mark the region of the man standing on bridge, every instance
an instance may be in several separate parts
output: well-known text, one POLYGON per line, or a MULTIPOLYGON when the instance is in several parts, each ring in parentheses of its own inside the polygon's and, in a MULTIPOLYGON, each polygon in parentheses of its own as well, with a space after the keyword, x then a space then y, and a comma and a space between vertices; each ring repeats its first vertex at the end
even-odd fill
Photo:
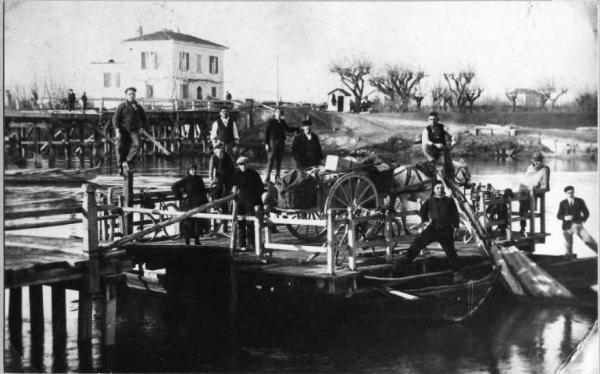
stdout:
POLYGON ((577 234, 591 250, 597 253, 598 252, 597 243, 582 225, 589 218, 589 212, 583 199, 574 197, 574 186, 568 186, 564 188, 567 198, 560 202, 557 218, 563 221, 562 227, 566 250, 566 256, 569 258, 573 258, 573 234, 577 234))
POLYGON ((140 129, 144 128, 147 122, 147 117, 143 108, 136 101, 136 87, 130 87, 125 90, 126 100, 118 106, 113 116, 112 121, 115 130, 116 138, 117 160, 119 167, 119 176, 128 172, 131 165, 141 149, 140 134, 140 129))
POLYGON ((284 112, 280 109, 276 109, 273 118, 269 120, 265 134, 265 149, 268 154, 268 164, 266 182, 269 182, 271 172, 273 168, 273 164, 275 164, 275 180, 280 177, 281 162, 285 147, 286 133, 298 132, 300 128, 294 127, 290 127, 282 117, 284 112))
POLYGON ((233 157, 235 157, 236 148, 239 143, 239 136, 237 126, 234 120, 229 114, 229 110, 223 107, 220 111, 220 116, 213 124, 210 133, 210 139, 212 142, 213 146, 219 141, 223 143, 225 148, 226 153, 233 157))
POLYGON ((442 164, 444 169, 444 175, 448 180, 453 180, 454 173, 454 169, 449 150, 453 146, 455 142, 453 138, 446 130, 443 124, 439 122, 438 112, 434 111, 429 113, 428 120, 429 124, 422 132, 421 138, 422 142, 422 149, 427 160, 433 164, 442 164))
POLYGON ((439 242, 446 254, 450 266, 454 273, 454 282, 460 282, 464 278, 460 272, 460 266, 459 261, 454 244, 454 230, 459 227, 459 213, 453 198, 446 196, 444 192, 443 182, 440 180, 435 180, 433 188, 433 195, 425 201, 419 211, 419 214, 423 222, 430 221, 429 225, 416 237, 408 249, 403 265, 408 265, 415 259, 419 252, 429 244, 436 241, 439 242))

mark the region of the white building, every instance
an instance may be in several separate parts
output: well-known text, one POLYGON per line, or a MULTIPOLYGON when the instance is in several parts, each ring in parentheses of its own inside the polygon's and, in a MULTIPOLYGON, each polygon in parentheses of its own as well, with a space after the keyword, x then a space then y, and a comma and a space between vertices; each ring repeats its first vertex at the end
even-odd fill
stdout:
POLYGON ((328 104, 327 109, 328 111, 345 112, 350 112, 350 103, 352 96, 346 91, 340 88, 336 88, 328 93, 327 104, 328 104))
POLYGON ((125 87, 133 86, 137 88, 137 96, 141 98, 176 99, 185 101, 211 98, 224 99, 224 74, 223 67, 225 46, 189 35, 166 30, 156 32, 124 40, 122 44, 123 48, 119 61, 93 62, 91 66, 93 81, 88 83, 88 97, 123 97, 125 87))

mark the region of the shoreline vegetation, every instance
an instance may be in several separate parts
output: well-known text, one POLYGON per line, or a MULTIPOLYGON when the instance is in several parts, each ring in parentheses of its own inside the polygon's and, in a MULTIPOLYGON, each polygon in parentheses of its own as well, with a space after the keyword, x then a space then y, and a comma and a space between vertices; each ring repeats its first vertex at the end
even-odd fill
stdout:
MULTIPOLYGON (((597 159, 597 128, 586 121, 575 124, 564 124, 559 128, 551 128, 543 126, 543 121, 534 121, 535 126, 528 126, 503 123, 495 129, 503 129, 493 134, 486 130, 485 125, 494 123, 483 120, 480 124, 462 123, 456 122, 457 113, 445 113, 440 113, 441 121, 458 140, 451 153, 457 157, 471 157, 476 155, 483 159, 512 156, 516 158, 529 157, 533 152, 540 151, 547 157, 597 159), (510 125, 511 135, 505 134, 510 125), (586 127, 579 132, 575 127, 586 127), (485 130, 476 133, 476 127, 485 130)), ((421 133, 426 124, 427 112, 415 113, 363 113, 359 114, 311 111, 307 113, 293 110, 285 110, 286 121, 293 126, 298 126, 303 116, 309 115, 313 123, 313 128, 320 138, 323 149, 327 153, 347 154, 366 153, 376 153, 388 159, 399 159, 421 155, 421 144, 415 144, 415 140, 421 133)), ((259 125, 247 130, 244 135, 247 151, 254 154, 263 152, 264 125, 259 125)), ((549 118, 554 114, 564 118, 565 113, 543 113, 544 117, 549 118)), ((571 119, 576 118, 571 113, 571 119)))

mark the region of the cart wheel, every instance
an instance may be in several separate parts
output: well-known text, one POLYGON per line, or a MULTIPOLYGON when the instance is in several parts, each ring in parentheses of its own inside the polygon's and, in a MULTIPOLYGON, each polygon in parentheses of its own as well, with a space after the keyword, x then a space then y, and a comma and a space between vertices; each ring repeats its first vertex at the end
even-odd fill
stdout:
MULTIPOLYGON (((169 239, 176 239, 180 237, 180 233, 179 224, 174 224, 165 227, 162 231, 164 232, 165 236, 169 239)), ((169 203, 164 206, 163 210, 170 211, 179 211, 177 205, 173 203, 169 203)), ((166 216, 160 215, 160 222, 166 221, 172 218, 172 216, 166 216)))
MULTIPOLYGON (((375 220, 364 222, 357 227, 358 231, 359 231, 357 239, 367 241, 385 239, 385 220, 380 218, 375 220)), ((390 228, 392 237, 396 237, 402 235, 402 225, 400 221, 395 218, 393 218, 391 222, 391 226, 390 228)), ((371 249, 375 257, 385 257, 385 250, 378 250, 374 247, 367 247, 371 249)), ((392 251, 393 251, 397 243, 393 242, 392 247, 392 251)))
MULTIPOLYGON (((156 218, 154 215, 147 213, 139 213, 139 224, 135 230, 141 231, 146 228, 154 226, 158 223, 156 218)), ((143 236, 145 239, 149 238, 153 242, 157 237, 160 231, 156 231, 143 236)))
MULTIPOLYGON (((365 215, 379 208, 379 195, 375 185, 369 178, 364 175, 356 173, 350 173, 343 176, 334 183, 327 196, 324 207, 324 212, 333 209, 334 219, 343 218, 347 216, 347 208, 352 208, 353 212, 356 216, 365 215)), ((336 223, 334 226, 334 245, 335 261, 337 266, 342 266, 348 254, 348 225, 344 223, 336 223)))
MULTIPOLYGON (((289 224, 285 226, 292 235, 301 240, 310 242, 311 241, 316 241, 320 239, 324 236, 326 232, 326 228, 322 226, 317 226, 297 225, 289 224)), ((305 219, 325 219, 325 215, 322 211, 314 210, 308 210, 297 213, 292 214, 288 214, 288 218, 305 219)))

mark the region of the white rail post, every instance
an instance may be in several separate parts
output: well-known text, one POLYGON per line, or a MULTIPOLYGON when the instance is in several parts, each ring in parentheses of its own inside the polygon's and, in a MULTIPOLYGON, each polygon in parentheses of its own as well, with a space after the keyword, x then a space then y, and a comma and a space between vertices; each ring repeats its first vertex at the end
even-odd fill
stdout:
POLYGON ((512 240, 512 199, 511 195, 506 197, 507 201, 506 202, 508 215, 507 216, 507 220, 508 220, 507 224, 506 235, 507 240, 512 240))
POLYGON ((349 253, 348 260, 348 265, 350 270, 352 271, 356 270, 356 247, 355 249, 356 236, 353 207, 347 207, 347 217, 348 249, 349 253))
POLYGON ((327 235, 326 233, 327 239, 326 249, 327 255, 327 270, 330 275, 335 275, 334 247, 334 240, 333 236, 334 232, 333 223, 333 214, 331 209, 329 209, 326 214, 327 216, 327 235))
POLYGON ((253 226, 254 231, 255 247, 255 253, 257 256, 261 256, 262 250, 261 227, 263 226, 264 218, 264 212, 261 206, 257 205, 255 208, 255 215, 256 219, 253 226))
POLYGON ((237 243, 238 220, 238 203, 237 198, 233 200, 232 205, 232 220, 231 229, 230 252, 230 256, 234 257, 237 243))
POLYGON ((392 211, 389 207, 385 210, 384 225, 384 235, 387 243, 386 246, 386 262, 391 263, 393 260, 393 246, 392 241, 393 241, 391 228, 392 224, 392 211))
POLYGON ((530 229, 529 231, 531 235, 535 234, 535 221, 536 205, 536 201, 535 194, 533 189, 531 189, 530 192, 529 196, 530 202, 530 218, 529 216, 530 224, 530 229))

